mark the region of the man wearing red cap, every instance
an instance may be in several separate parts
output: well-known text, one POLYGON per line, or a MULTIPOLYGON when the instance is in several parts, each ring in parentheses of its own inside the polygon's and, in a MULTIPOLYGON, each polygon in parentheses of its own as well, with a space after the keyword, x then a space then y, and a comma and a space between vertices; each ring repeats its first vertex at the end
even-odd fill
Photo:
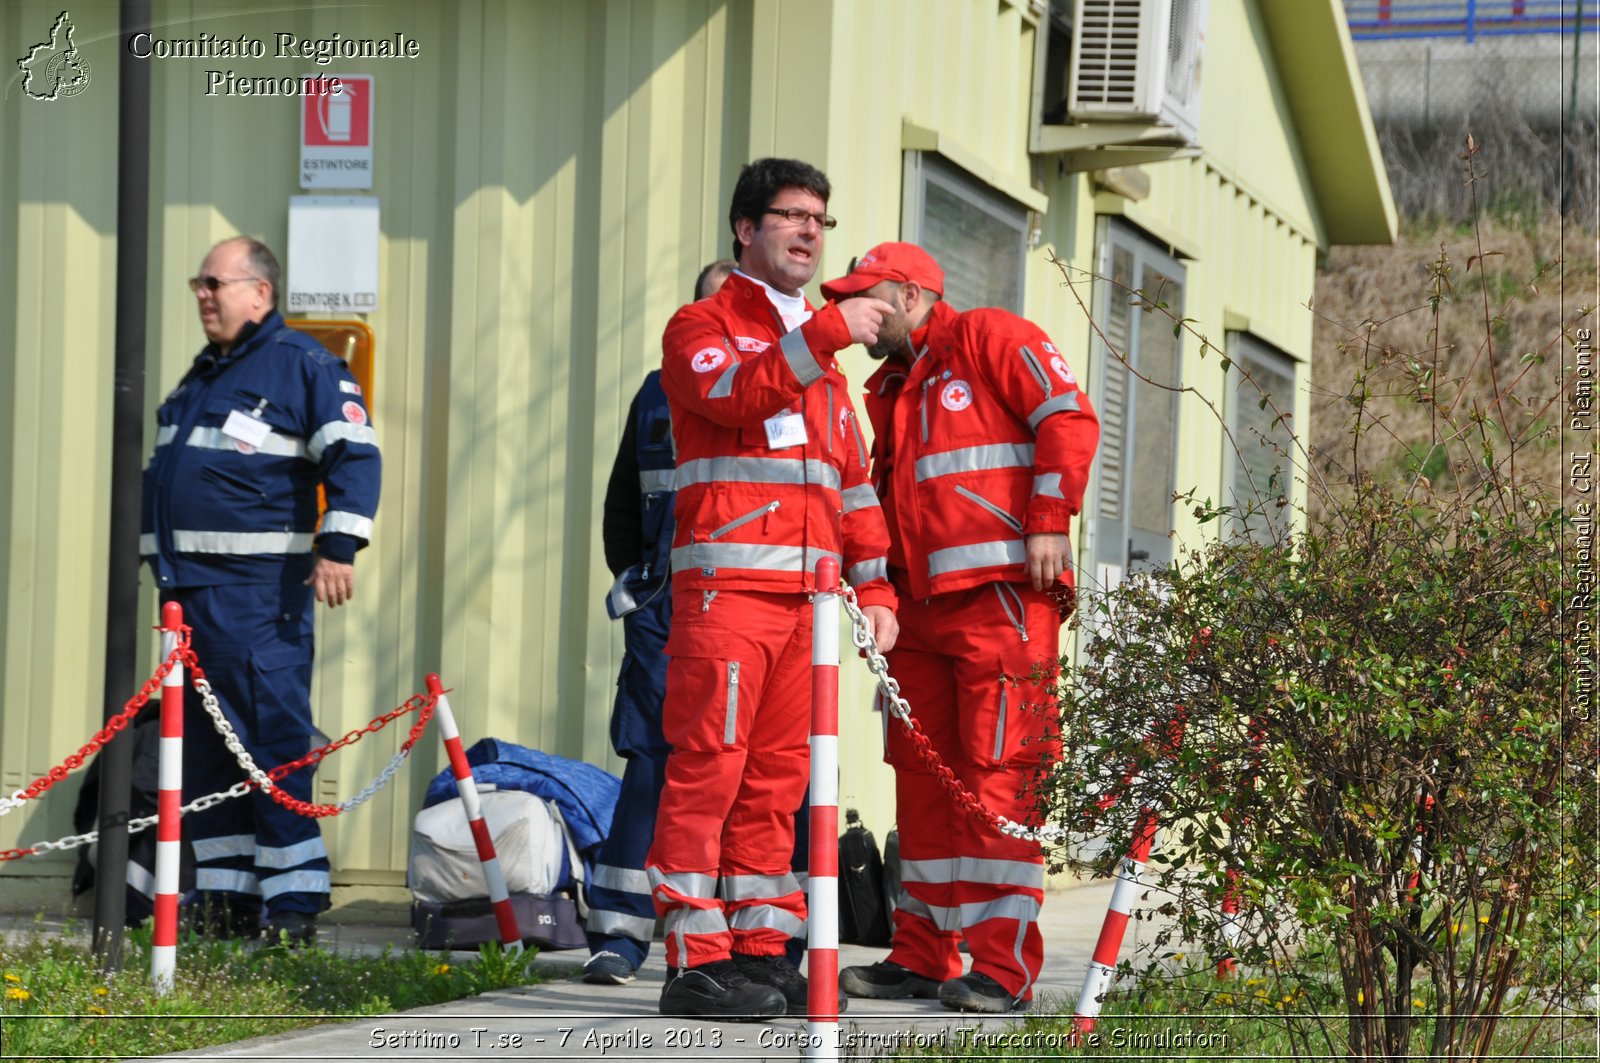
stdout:
POLYGON ((738 268, 715 295, 680 309, 665 329, 662 373, 677 451, 672 597, 663 732, 670 745, 653 844, 646 861, 657 913, 663 916, 670 976, 659 1001, 662 1014, 744 1019, 807 1011, 807 980, 782 957, 789 938, 803 934, 806 903, 790 867, 795 815, 809 782, 810 593, 817 561, 832 556, 857 591, 877 639, 895 642, 894 593, 886 579, 887 530, 867 473, 869 458, 835 354, 855 342, 874 343, 888 305, 868 298, 813 309, 800 290, 813 277, 832 218, 826 211, 830 185, 820 170, 795 160, 763 159, 744 167, 735 188, 729 218, 738 268))
MULTIPOLYGON (((1018 822, 1037 821, 1026 791, 1037 768, 1060 749, 1048 714, 1062 615, 1072 593, 1070 523, 1079 511, 1098 437, 1098 420, 1065 360, 1042 330, 1000 308, 957 312, 942 300, 944 274, 933 257, 910 243, 884 243, 862 256, 847 276, 823 285, 824 295, 846 307, 858 296, 881 300, 892 306, 868 351, 886 364, 868 381, 867 410, 876 432, 872 473, 890 531, 889 571, 901 604, 899 640, 887 658, 915 719, 942 761, 989 810, 1018 822)), ((886 961, 842 970, 839 984, 851 995, 876 998, 935 997, 954 1011, 1005 1012, 1027 1008, 1042 963, 1043 945, 1037 922, 1045 879, 1040 847, 979 823, 951 799, 898 722, 889 722, 886 758, 895 768, 898 808, 917 812, 899 818, 902 881, 893 947, 886 961), (972 970, 963 976, 959 944, 964 936, 972 957, 972 970)))

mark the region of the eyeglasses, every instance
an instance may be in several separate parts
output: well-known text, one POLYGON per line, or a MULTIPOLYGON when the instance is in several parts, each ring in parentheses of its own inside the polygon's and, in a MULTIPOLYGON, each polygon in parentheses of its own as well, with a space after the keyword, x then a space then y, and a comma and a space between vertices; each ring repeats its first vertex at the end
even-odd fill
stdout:
POLYGON ((230 278, 221 278, 214 276, 206 275, 189 278, 187 283, 192 293, 199 294, 202 288, 213 294, 221 287, 228 284, 250 281, 261 283, 261 278, 252 277, 230 278))
POLYGON ((762 213, 780 216, 794 225, 804 225, 807 220, 814 220, 823 230, 833 230, 837 225, 837 220, 834 216, 823 213, 813 213, 797 207, 783 209, 775 208, 768 208, 762 213))

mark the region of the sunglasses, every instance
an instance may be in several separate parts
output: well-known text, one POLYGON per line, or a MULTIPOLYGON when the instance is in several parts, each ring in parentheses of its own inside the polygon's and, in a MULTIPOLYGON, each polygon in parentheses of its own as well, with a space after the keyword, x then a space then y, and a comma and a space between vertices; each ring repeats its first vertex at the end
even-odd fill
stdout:
POLYGON ((250 281, 260 283, 262 279, 254 277, 228 278, 220 278, 215 276, 203 275, 188 279, 187 284, 192 293, 198 294, 202 289, 214 294, 221 287, 228 284, 250 281))

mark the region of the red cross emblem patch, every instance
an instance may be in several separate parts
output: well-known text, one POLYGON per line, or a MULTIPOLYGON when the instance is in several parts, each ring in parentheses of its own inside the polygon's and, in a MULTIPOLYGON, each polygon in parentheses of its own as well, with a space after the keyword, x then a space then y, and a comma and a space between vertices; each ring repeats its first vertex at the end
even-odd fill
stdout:
POLYGON ((954 412, 958 412, 969 407, 972 402, 972 391, 965 380, 955 379, 946 384, 941 393, 941 403, 945 408, 954 412))
POLYGON ((692 358, 692 367, 698 373, 704 373, 713 371, 723 365, 727 359, 727 353, 723 348, 709 347, 698 351, 692 358))

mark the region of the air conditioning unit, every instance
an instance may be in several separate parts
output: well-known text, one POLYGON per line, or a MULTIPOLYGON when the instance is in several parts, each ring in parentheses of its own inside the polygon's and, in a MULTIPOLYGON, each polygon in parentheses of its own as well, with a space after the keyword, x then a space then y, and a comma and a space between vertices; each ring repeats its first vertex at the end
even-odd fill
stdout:
POLYGON ((1067 113, 1077 122, 1156 123, 1169 126, 1188 143, 1195 143, 1199 118, 1201 66, 1208 0, 1075 0, 1067 113))

